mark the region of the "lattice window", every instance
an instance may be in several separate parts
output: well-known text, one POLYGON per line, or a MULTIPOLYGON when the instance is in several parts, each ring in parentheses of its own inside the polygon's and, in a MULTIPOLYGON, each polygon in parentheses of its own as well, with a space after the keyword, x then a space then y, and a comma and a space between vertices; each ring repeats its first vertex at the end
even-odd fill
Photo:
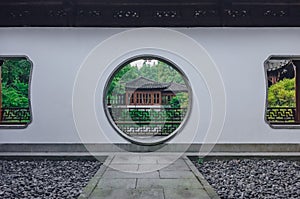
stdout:
POLYGON ((290 56, 272 56, 265 62, 266 84, 267 90, 266 105, 267 103, 266 110, 265 119, 270 126, 275 127, 283 128, 288 127, 299 127, 300 121, 300 57, 290 56))
POLYGON ((29 92, 31 75, 32 63, 28 58, 24 57, 12 57, 0 56, 0 71, 1 75, 0 84, 0 128, 10 127, 9 128, 15 127, 18 128, 26 127, 31 121, 30 96, 29 92))
POLYGON ((159 104, 159 97, 160 97, 159 93, 154 93, 154 104, 159 104))

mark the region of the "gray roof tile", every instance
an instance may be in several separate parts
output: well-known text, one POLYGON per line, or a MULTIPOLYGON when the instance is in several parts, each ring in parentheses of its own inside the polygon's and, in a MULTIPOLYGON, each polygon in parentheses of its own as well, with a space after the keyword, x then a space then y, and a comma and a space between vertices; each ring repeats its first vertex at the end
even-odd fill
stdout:
POLYGON ((127 88, 125 89, 145 89, 147 90, 154 89, 166 91, 175 92, 188 92, 188 90, 186 86, 184 85, 172 82, 170 83, 161 82, 157 82, 153 80, 143 77, 139 77, 135 79, 126 83, 125 87, 127 88))

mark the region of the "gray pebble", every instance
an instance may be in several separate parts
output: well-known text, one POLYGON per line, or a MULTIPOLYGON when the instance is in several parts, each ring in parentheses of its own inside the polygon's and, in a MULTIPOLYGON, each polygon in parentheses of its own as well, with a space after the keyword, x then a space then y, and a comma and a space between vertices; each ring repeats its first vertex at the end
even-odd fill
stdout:
POLYGON ((33 161, 11 160, 0 160, 0 198, 36 198, 47 199, 53 198, 57 199, 68 198, 77 198, 80 194, 82 189, 86 186, 88 182, 100 168, 101 163, 97 161, 64 161, 42 160, 33 161))
POLYGON ((268 198, 273 199, 300 198, 300 161, 280 160, 252 159, 239 160, 235 159, 233 160, 221 160, 207 161, 202 164, 194 163, 199 170, 210 184, 214 187, 221 198, 268 198))

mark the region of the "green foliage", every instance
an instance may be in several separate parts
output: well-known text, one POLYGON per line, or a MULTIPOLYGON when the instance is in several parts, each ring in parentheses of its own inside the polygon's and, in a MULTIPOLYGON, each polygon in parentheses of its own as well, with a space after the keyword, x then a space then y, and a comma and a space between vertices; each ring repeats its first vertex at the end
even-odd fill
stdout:
POLYGON ((11 87, 7 87, 9 88, 3 89, 2 93, 3 101, 2 106, 5 107, 20 107, 25 108, 23 107, 28 107, 28 97, 23 96, 22 94, 15 89, 11 87))
POLYGON ((28 86, 30 75, 30 68, 31 70, 30 62, 23 58, 8 58, 10 59, 5 59, 3 64, 2 67, 1 74, 2 72, 2 107, 6 108, 17 107, 26 108, 29 106, 29 102, 28 97, 29 99, 28 90, 28 86))
POLYGON ((183 108, 187 108, 189 103, 189 100, 188 93, 184 92, 180 92, 182 93, 177 93, 176 96, 179 100, 180 102, 180 107, 183 108))
POLYGON ((176 110, 172 109, 164 109, 160 111, 154 110, 133 109, 132 109, 128 110, 123 110, 120 116, 122 117, 118 118, 114 118, 117 120, 122 121, 130 121, 150 123, 150 122, 169 121, 180 121, 184 113, 179 109, 176 110))
POLYGON ((124 94, 125 92, 125 82, 132 80, 138 77, 139 76, 139 72, 137 67, 132 67, 128 64, 119 70, 114 76, 110 84, 109 85, 108 92, 108 96, 111 97, 113 93, 116 94, 124 94))
POLYGON ((180 101, 178 97, 176 95, 175 98, 174 96, 170 102, 171 109, 172 108, 180 108, 180 101))
POLYGON ((150 113, 148 111, 140 110, 130 110, 129 112, 130 118, 133 120, 131 121, 145 122, 149 122, 151 121, 150 117, 150 113))
POLYGON ((154 68, 156 69, 156 73, 157 75, 155 81, 164 82, 173 82, 181 84, 184 84, 184 81, 180 73, 171 66, 163 62, 159 61, 157 65, 154 68))
POLYGON ((201 165, 202 164, 204 163, 204 159, 200 157, 197 159, 197 163, 201 165))
POLYGON ((271 107, 294 107, 296 106, 295 97, 295 78, 291 79, 284 79, 269 87, 268 92, 268 106, 271 107))

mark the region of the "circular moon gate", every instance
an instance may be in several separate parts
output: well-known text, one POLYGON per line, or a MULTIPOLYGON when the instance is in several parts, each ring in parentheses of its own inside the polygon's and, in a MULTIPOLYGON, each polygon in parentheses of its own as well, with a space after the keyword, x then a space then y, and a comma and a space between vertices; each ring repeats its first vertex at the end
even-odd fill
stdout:
POLYGON ((176 135, 183 126, 187 119, 189 114, 192 95, 188 80, 179 67, 164 58, 151 55, 145 55, 132 58, 119 65, 110 76, 106 85, 104 92, 104 99, 103 103, 106 114, 113 128, 122 136, 131 142, 142 145, 156 145, 164 142, 176 135))
MULTIPOLYGON (((203 144, 209 143, 208 147, 200 147, 199 153, 208 153, 217 141, 223 127, 225 115, 226 99, 224 85, 218 69, 204 48, 196 41, 184 34, 174 30, 158 28, 140 28, 126 31, 116 34, 103 41, 89 53, 78 71, 74 85, 72 107, 73 105, 73 116, 78 135, 88 151, 97 158, 97 152, 91 143, 109 144, 129 143, 117 134, 107 118, 104 108, 103 101, 98 99, 103 99, 104 87, 107 82, 107 78, 112 74, 116 66, 124 61, 136 56, 147 55, 162 55, 169 60, 177 59, 177 66, 185 65, 184 72, 189 79, 190 84, 193 91, 193 99, 189 118, 181 131, 185 133, 179 133, 171 139, 168 143, 157 150, 145 153, 141 155, 148 155, 170 151, 169 144, 185 143, 185 145, 176 149, 176 155, 169 162, 171 163, 179 157, 189 148, 190 144, 194 143, 195 137, 201 136, 203 144), (208 92, 204 97, 210 99, 204 103, 202 99, 204 91, 200 89, 202 88, 208 92), (202 110, 210 109, 210 113, 206 114, 207 111, 202 112, 202 110), (202 85, 206 85, 205 89, 202 85), (180 62, 185 64, 178 64, 180 62)), ((125 149, 118 148, 122 151, 125 149)))

